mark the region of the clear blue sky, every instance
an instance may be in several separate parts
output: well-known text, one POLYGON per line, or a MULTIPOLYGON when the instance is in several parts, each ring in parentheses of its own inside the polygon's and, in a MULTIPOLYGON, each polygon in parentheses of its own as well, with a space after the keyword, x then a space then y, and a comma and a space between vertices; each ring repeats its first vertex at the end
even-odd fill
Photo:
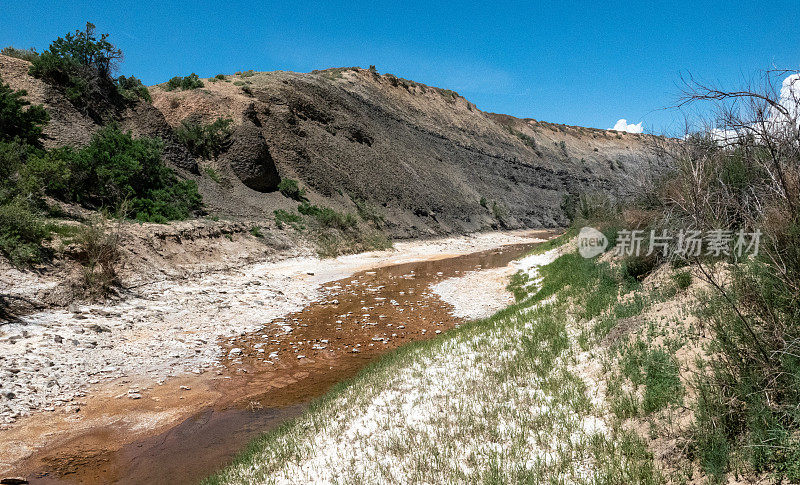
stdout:
POLYGON ((194 71, 203 77, 245 69, 307 71, 329 67, 375 64, 380 71, 457 91, 485 110, 562 123, 607 128, 623 117, 634 124, 643 121, 646 131, 671 132, 683 126, 680 112, 661 110, 675 103, 680 73, 689 71, 702 79, 725 85, 737 85, 760 69, 774 67, 800 69, 800 5, 798 1, 630 2, 458 2, 402 0, 365 2, 233 1, 92 2, 0 0, 0 45, 45 49, 51 40, 91 21, 126 53, 120 73, 137 75, 148 85, 194 71))

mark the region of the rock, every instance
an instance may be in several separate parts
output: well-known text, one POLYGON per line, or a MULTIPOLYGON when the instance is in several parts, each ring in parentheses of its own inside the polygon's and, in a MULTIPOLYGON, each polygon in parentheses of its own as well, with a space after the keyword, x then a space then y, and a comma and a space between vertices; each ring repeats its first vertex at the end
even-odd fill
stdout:
POLYGON ((221 158, 222 161, 228 164, 236 176, 248 187, 259 192, 272 192, 276 190, 280 179, 268 146, 261 131, 252 121, 249 120, 235 129, 231 137, 231 144, 221 158))
POLYGON ((143 396, 139 393, 129 393, 128 396, 129 398, 134 400, 139 399, 143 396))
POLYGON ((97 333, 110 332, 112 331, 107 327, 96 324, 93 324, 87 327, 97 333))
POLYGON ((63 342, 63 338, 59 335, 54 335, 53 338, 53 340, 57 343, 61 344, 63 342))
POLYGON ((242 349, 240 348, 232 348, 229 353, 231 355, 241 355, 242 353, 242 349))

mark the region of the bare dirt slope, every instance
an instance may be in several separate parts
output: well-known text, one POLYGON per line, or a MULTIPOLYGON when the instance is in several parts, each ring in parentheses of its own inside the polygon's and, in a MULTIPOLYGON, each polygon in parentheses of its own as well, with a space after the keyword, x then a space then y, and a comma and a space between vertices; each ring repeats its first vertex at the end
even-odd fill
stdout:
MULTIPOLYGON (((636 185, 637 178, 651 172, 657 163, 652 137, 552 124, 483 112, 456 93, 356 68, 319 71, 312 73, 275 72, 228 76, 225 81, 208 82, 203 89, 188 91, 165 91, 159 87, 151 88, 154 103, 173 127, 189 117, 212 123, 217 117, 232 118, 237 127, 231 151, 221 157, 222 170, 229 170, 255 190, 267 190, 273 164, 280 176, 298 179, 317 196, 327 199, 326 203, 352 208, 351 198, 367 200, 385 214, 391 234, 401 237, 475 231, 492 227, 530 227, 553 226, 566 222, 560 206, 565 194, 594 189, 619 194, 636 185), (263 144, 263 150, 251 149, 257 143, 263 144), (249 140, 245 147, 237 141, 241 138, 249 140)), ((225 201, 213 201, 223 211, 228 210, 225 201)))

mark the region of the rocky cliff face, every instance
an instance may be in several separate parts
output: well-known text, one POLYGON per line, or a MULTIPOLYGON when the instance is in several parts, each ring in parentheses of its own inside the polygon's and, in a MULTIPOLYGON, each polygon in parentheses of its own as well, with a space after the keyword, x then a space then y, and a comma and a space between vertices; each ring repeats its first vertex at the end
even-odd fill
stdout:
MULTIPOLYGON (((188 91, 165 91, 160 86, 151 87, 152 105, 142 103, 119 114, 120 125, 138 135, 157 135, 167 140, 167 160, 182 170, 182 175, 196 179, 210 213, 234 217, 270 217, 275 208, 293 208, 296 204, 275 191, 281 177, 300 180, 312 202, 355 212, 355 201, 369 206, 385 218, 387 232, 398 238, 508 227, 556 226, 566 222, 560 206, 566 193, 601 191, 624 196, 659 165, 654 137, 559 125, 482 112, 456 93, 361 69, 332 69, 310 73, 272 72, 229 76, 215 82, 206 80, 204 88, 188 91), (173 128, 189 117, 210 123, 220 117, 233 119, 233 135, 226 151, 216 160, 194 160, 174 139, 173 128), (204 176, 197 163, 222 173, 221 183, 204 176)), ((26 62, 0 56, 0 75, 16 89, 27 89, 32 102, 45 104, 53 119, 48 129, 51 145, 84 144, 97 126, 46 85, 26 75, 26 62)))

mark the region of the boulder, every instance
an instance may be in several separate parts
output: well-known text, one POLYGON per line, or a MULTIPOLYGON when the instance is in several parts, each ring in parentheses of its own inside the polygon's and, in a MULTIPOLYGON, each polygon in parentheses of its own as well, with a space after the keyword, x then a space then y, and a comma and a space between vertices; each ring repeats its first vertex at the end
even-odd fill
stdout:
POLYGON ((252 121, 248 120, 235 129, 230 140, 230 145, 221 157, 221 161, 227 164, 244 185, 258 192, 273 192, 277 189, 280 178, 266 142, 259 128, 252 121))

